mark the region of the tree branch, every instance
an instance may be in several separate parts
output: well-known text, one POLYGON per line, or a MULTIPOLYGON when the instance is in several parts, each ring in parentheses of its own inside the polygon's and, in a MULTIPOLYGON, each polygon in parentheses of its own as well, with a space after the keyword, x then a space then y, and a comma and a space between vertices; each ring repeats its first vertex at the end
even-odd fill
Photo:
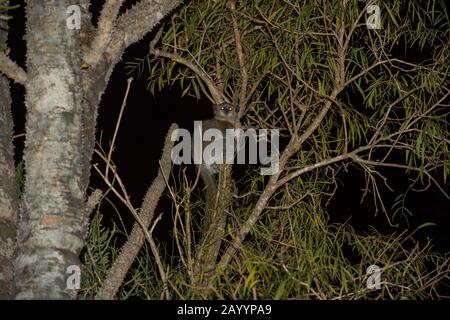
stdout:
POLYGON ((101 59, 102 55, 111 39, 113 27, 116 21, 117 16, 122 5, 125 0, 107 0, 104 5, 101 12, 98 25, 95 36, 91 44, 90 49, 85 58, 85 62, 91 65, 95 64, 101 59))
POLYGON ((338 51, 338 63, 335 71, 337 80, 336 85, 319 112, 302 135, 298 136, 296 132, 283 152, 279 162, 279 171, 270 177, 268 184, 259 198, 255 207, 250 215, 239 230, 231 243, 224 253, 217 266, 218 268, 222 268, 228 265, 237 250, 241 245, 253 226, 258 220, 269 200, 279 187, 278 180, 288 161, 295 153, 299 151, 303 143, 315 132, 335 101, 337 96, 344 88, 345 81, 342 75, 345 70, 345 58, 346 50, 341 46, 338 51))
MULTIPOLYGON (((144 233, 140 224, 136 222, 133 227, 132 231, 127 241, 122 248, 120 254, 114 262, 102 286, 96 295, 96 299, 113 299, 122 284, 127 273, 143 244, 145 237, 144 233)), ((170 139, 173 131, 178 127, 173 124, 170 128, 166 137, 160 162, 160 169, 155 179, 154 179, 145 196, 139 214, 142 224, 148 229, 153 218, 156 207, 159 199, 166 186, 164 176, 169 174, 171 167, 171 151, 173 144, 170 139)))
POLYGON ((213 99, 215 104, 220 104, 225 102, 224 95, 215 84, 213 80, 209 76, 206 72, 205 72, 199 67, 192 62, 186 59, 175 53, 171 53, 160 50, 154 48, 150 48, 150 52, 157 57, 162 57, 167 58, 171 60, 186 66, 193 72, 205 83, 209 90, 213 99))
POLYGON ((4 73, 5 75, 13 80, 18 83, 25 85, 25 84, 27 80, 27 75, 25 71, 8 57, 4 52, 0 52, 0 71, 4 73))
POLYGON ((234 0, 229 0, 229 6, 231 10, 231 15, 233 26, 234 35, 237 54, 239 62, 242 81, 240 89, 239 98, 240 107, 239 114, 240 119, 245 112, 245 107, 247 107, 243 104, 247 99, 247 95, 246 97, 248 82, 248 74, 245 56, 243 50, 242 46, 241 35, 238 24, 235 14, 236 9, 234 0))
MULTIPOLYGON (((8 78, 0 75, 0 299, 12 299, 13 290, 13 278, 14 270, 13 263, 16 246, 16 235, 18 216, 19 201, 16 189, 16 182, 14 162, 13 135, 13 125, 11 109, 11 95, 8 78)), ((0 30, 0 38, 7 37, 0 30)))
POLYGON ((112 36, 109 49, 116 55, 120 55, 122 50, 117 50, 120 48, 125 48, 134 43, 140 40, 160 22, 160 21, 180 4, 183 0, 168 0, 164 1, 156 0, 142 0, 130 9, 120 16, 118 20, 112 36))

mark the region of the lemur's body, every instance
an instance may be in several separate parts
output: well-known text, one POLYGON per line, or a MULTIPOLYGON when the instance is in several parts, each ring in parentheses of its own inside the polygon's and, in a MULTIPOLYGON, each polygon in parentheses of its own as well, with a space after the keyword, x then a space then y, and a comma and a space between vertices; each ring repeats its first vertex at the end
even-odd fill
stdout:
MULTIPOLYGON (((213 105, 214 114, 213 118, 202 122, 202 128, 203 132, 209 129, 218 129, 225 138, 226 134, 226 129, 234 129, 237 115, 236 109, 233 105, 226 103, 217 105, 213 105)), ((217 191, 217 180, 216 176, 218 173, 218 169, 217 164, 210 164, 202 163, 196 168, 200 171, 200 175, 206 187, 207 205, 213 205, 217 191)), ((203 142, 203 150, 207 145, 211 142, 203 142)))

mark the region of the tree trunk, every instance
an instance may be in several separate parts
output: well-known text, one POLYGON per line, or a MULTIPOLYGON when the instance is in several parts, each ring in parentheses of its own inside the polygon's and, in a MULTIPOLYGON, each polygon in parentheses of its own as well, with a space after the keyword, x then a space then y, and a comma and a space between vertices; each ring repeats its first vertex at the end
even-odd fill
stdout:
POLYGON ((70 265, 79 265, 78 256, 84 244, 83 231, 84 207, 83 196, 85 190, 81 179, 83 170, 82 153, 82 91, 79 85, 82 76, 79 70, 82 63, 79 53, 79 39, 76 35, 77 29, 70 30, 66 26, 66 12, 69 2, 63 1, 54 2, 50 5, 44 1, 29 1, 27 7, 27 63, 26 102, 27 106, 26 145, 24 156, 26 168, 26 179, 19 230, 19 254, 16 260, 16 283, 20 291, 16 298, 69 298, 66 286, 66 273, 70 265))
MULTIPOLYGON (((140 39, 181 2, 180 0, 143 0, 118 17, 123 0, 107 0, 100 15, 98 27, 94 28, 90 23, 89 0, 78 0, 78 6, 72 6, 72 1, 64 0, 55 1, 47 0, 39 1, 29 0, 26 7, 27 29, 27 72, 21 69, 4 54, 0 54, 0 70, 16 81, 25 85, 27 114, 25 149, 24 153, 26 180, 20 211, 17 255, 14 268, 17 299, 66 299, 76 297, 77 286, 68 286, 68 272, 75 266, 79 266, 79 254, 84 245, 88 226, 88 212, 86 208, 85 195, 89 183, 90 163, 94 148, 97 108, 114 67, 127 47, 140 39), (75 7, 81 11, 81 29, 70 28, 67 19, 77 19, 75 7)), ((3 281, 10 281, 12 268, 10 263, 14 246, 10 244, 15 235, 15 225, 18 210, 14 182, 14 166, 12 154, 12 133, 9 92, 6 79, 0 79, 1 112, 0 117, 0 179, 0 271, 3 275, 0 279, 0 287, 7 294, 11 289, 3 281)))
POLYGON ((206 298, 208 291, 203 289, 212 279, 216 270, 217 259, 219 255, 219 252, 225 233, 228 212, 232 198, 232 185, 234 184, 231 177, 231 165, 221 165, 219 171, 217 194, 215 195, 214 204, 211 209, 207 206, 205 213, 203 230, 199 244, 196 249, 194 272, 194 285, 200 288, 200 291, 206 298))
MULTIPOLYGON (((18 215, 18 202, 15 179, 15 170, 13 152, 13 124, 11 112, 11 98, 9 82, 3 74, 0 78, 0 300, 11 298, 13 289, 13 261, 16 244, 16 235, 18 215)), ((7 22, 4 20, 0 20, 0 42, 6 49, 7 33, 7 22)))

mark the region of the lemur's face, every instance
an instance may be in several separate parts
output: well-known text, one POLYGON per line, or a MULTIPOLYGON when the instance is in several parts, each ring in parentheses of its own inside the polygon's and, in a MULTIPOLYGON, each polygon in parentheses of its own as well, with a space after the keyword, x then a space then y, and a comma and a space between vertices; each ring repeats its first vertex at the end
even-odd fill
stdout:
POLYGON ((222 104, 214 106, 214 110, 215 118, 218 120, 232 122, 234 123, 236 115, 236 111, 234 106, 230 104, 226 103, 222 103, 222 104))

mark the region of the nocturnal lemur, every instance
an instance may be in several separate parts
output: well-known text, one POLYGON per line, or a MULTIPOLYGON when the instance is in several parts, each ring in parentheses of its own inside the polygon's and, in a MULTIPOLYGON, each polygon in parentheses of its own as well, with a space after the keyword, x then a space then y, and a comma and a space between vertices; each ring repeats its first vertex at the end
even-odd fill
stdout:
MULTIPOLYGON (((226 135, 226 129, 234 129, 237 121, 237 107, 229 103, 213 104, 214 117, 208 120, 202 121, 202 131, 204 132, 209 129, 218 129, 224 138, 226 135)), ((207 202, 210 206, 216 197, 217 189, 217 177, 219 170, 218 164, 208 164, 204 162, 196 167, 200 171, 200 175, 206 187, 206 194, 207 202)), ((202 141, 203 151, 210 142, 208 141, 202 141)))

